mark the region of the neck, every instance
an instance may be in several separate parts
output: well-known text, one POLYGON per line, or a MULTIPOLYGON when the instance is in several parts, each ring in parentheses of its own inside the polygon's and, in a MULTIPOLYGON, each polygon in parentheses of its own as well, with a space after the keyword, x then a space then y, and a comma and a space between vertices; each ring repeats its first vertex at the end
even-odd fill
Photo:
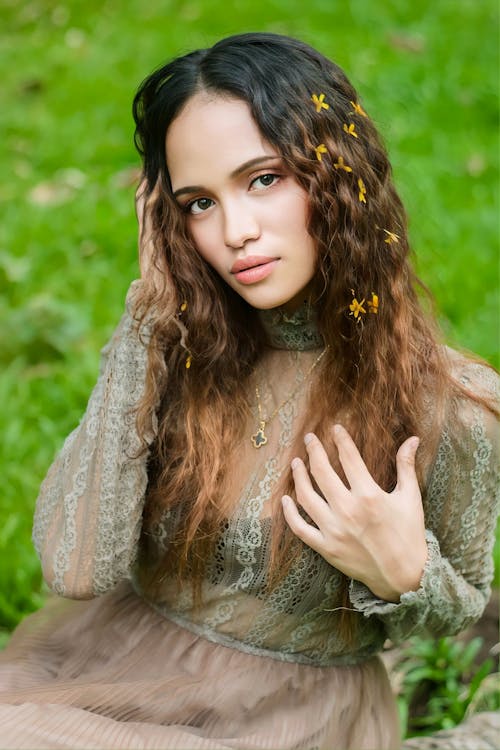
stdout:
POLYGON ((281 349, 310 350, 324 347, 324 341, 317 328, 317 315, 315 309, 306 301, 301 304, 292 306, 282 306, 268 310, 262 310, 258 312, 259 318, 266 333, 271 347, 281 349))
POLYGON ((314 289, 314 282, 312 279, 307 286, 291 299, 276 309, 282 310, 288 316, 292 315, 300 308, 304 305, 312 305, 312 297, 314 289))

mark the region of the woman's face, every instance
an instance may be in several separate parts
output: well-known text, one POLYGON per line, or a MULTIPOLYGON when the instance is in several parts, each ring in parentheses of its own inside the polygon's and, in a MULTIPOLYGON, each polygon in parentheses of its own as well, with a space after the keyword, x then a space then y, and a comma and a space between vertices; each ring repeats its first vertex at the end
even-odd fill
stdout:
POLYGON ((252 117, 247 102, 201 91, 193 96, 170 126, 166 136, 167 165, 175 198, 186 214, 188 230, 199 253, 218 273, 226 283, 255 308, 268 309, 283 305, 291 312, 308 296, 316 265, 316 246, 306 227, 308 212, 307 193, 286 169, 276 149, 265 141, 252 117))

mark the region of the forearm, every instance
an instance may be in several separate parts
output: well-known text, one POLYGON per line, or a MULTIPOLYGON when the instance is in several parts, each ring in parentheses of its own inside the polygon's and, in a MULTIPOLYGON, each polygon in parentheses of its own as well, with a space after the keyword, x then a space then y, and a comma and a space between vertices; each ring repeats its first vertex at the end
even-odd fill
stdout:
POLYGON ((455 634, 466 628, 480 617, 488 600, 490 590, 491 566, 488 550, 485 550, 485 561, 481 580, 474 585, 458 572, 454 568, 448 560, 441 555, 439 544, 433 533, 427 530, 428 557, 420 583, 416 590, 403 593, 397 602, 386 601, 379 598, 363 584, 353 580, 350 587, 350 597, 353 607, 368 617, 375 616, 383 621, 387 635, 394 643, 400 642, 415 634, 428 634, 436 637, 455 634))
POLYGON ((141 452, 142 444, 136 431, 134 409, 143 393, 147 360, 147 347, 137 334, 134 322, 127 311, 122 318, 109 345, 103 351, 104 358, 99 379, 93 391, 81 423, 66 441, 42 485, 36 508, 33 535, 34 543, 40 557, 44 576, 50 587, 60 595, 76 598, 88 598, 106 591, 128 573, 135 557, 141 522, 143 501, 147 482, 146 464, 147 452, 141 452))

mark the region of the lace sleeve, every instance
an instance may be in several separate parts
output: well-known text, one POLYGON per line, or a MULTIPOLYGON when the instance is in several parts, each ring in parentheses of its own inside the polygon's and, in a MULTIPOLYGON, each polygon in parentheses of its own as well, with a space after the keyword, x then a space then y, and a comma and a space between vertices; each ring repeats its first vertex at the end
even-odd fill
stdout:
MULTIPOLYGON (((498 427, 495 417, 484 408, 468 400, 460 399, 456 413, 460 429, 447 426, 442 434, 425 495, 424 504, 427 531, 428 557, 418 591, 403 593, 398 603, 390 603, 376 598, 366 586, 356 581, 351 582, 350 595, 353 607, 368 617, 375 616, 384 622, 387 635, 393 642, 399 642, 414 634, 428 633, 434 636, 452 635, 467 627, 480 617, 489 598, 493 569, 492 554, 498 510, 498 427)), ((467 387, 490 398, 498 395, 498 378, 492 370, 481 365, 469 363, 459 377, 467 387)))
POLYGON ((60 595, 72 598, 90 598, 106 591, 128 574, 135 557, 141 522, 143 501, 147 482, 145 451, 137 458, 141 443, 135 427, 135 418, 131 411, 136 405, 143 391, 147 360, 147 342, 140 338, 130 312, 132 297, 140 281, 132 284, 127 297, 127 309, 110 341, 103 349, 99 377, 79 426, 69 435, 41 486, 34 517, 33 541, 41 561, 44 577, 50 587, 60 595))

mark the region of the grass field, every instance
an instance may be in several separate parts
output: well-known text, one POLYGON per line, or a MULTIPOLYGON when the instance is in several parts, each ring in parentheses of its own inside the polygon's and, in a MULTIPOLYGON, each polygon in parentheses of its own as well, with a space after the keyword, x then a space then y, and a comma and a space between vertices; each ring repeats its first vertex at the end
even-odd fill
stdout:
POLYGON ((39 484, 64 436, 77 424, 96 376, 99 351, 119 317, 128 283, 138 275, 132 177, 139 161, 132 144, 131 100, 138 84, 154 67, 177 53, 213 43, 218 37, 246 30, 266 30, 291 34, 311 43, 342 65, 360 92, 362 103, 378 124, 388 144, 399 188, 407 205, 419 273, 433 291, 449 342, 474 350, 498 366, 498 147, 496 4, 493 0, 415 0, 411 3, 360 1, 238 0, 228 5, 213 0, 127 1, 19 2, 0 1, 0 58, 3 73, 0 100, 3 133, 0 142, 0 198, 3 208, 0 230, 0 399, 0 467, 3 489, 0 501, 0 628, 11 629, 27 611, 37 607, 43 598, 38 564, 30 542, 31 515, 39 484))

